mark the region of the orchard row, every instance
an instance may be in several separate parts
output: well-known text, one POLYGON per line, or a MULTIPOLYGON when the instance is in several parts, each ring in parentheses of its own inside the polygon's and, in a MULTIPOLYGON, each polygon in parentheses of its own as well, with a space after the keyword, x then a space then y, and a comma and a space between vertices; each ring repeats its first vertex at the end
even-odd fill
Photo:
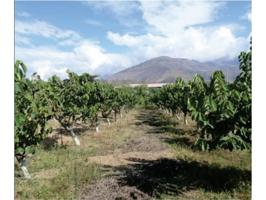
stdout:
POLYGON ((198 131, 198 138, 195 145, 203 150, 208 150, 217 148, 236 149, 249 149, 251 146, 251 51, 247 52, 243 52, 239 55, 240 67, 240 73, 232 83, 227 82, 222 71, 215 71, 207 83, 200 75, 196 75, 187 82, 178 77, 175 83, 166 85, 161 88, 155 89, 150 89, 141 86, 136 88, 126 87, 114 87, 113 85, 97 80, 96 77, 86 73, 79 75, 73 72, 67 71, 69 77, 63 80, 56 76, 51 77, 46 81, 42 80, 35 72, 30 79, 26 77, 26 67, 24 63, 20 61, 16 61, 15 66, 15 156, 22 166, 25 158, 28 154, 34 152, 34 147, 42 141, 52 130, 47 126, 47 122, 52 119, 57 120, 65 130, 71 134, 76 144, 79 146, 80 142, 74 131, 73 126, 78 122, 94 126, 97 132, 99 131, 99 125, 103 118, 109 122, 112 115, 116 122, 117 116, 128 110, 136 105, 151 106, 166 110, 174 116, 178 118, 182 116, 185 124, 187 123, 187 116, 189 116, 197 123, 198 131))

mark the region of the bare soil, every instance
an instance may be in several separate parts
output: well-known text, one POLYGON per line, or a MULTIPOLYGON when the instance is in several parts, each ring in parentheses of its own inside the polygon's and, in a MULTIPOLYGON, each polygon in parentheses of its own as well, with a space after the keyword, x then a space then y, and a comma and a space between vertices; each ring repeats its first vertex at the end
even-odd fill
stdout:
POLYGON ((109 154, 91 157, 88 157, 87 161, 96 163, 103 167, 107 171, 111 172, 111 177, 110 175, 97 181, 93 184, 82 188, 80 192, 79 199, 85 200, 96 199, 112 200, 137 199, 141 200, 152 199, 152 195, 147 194, 140 190, 135 186, 131 185, 124 181, 126 174, 130 173, 134 174, 135 169, 132 166, 140 164, 143 160, 151 162, 164 159, 174 159, 174 153, 170 147, 169 147, 163 142, 168 136, 162 133, 152 133, 153 127, 146 123, 142 123, 144 119, 138 119, 139 116, 135 116, 127 126, 122 129, 131 129, 136 130, 131 133, 130 137, 117 146, 112 152, 108 151, 109 154))
POLYGON ((101 165, 115 166, 119 166, 124 165, 137 163, 137 161, 134 161, 139 159, 139 160, 143 159, 148 160, 157 160, 163 158, 172 158, 175 156, 174 155, 171 151, 167 150, 163 150, 165 151, 146 152, 132 152, 120 154, 109 154, 105 156, 100 156, 90 157, 88 158, 88 162, 94 162, 101 165))
MULTIPOLYGON (((109 126, 108 123, 100 123, 100 132, 96 133, 95 129, 86 124, 76 124, 73 128, 80 139, 81 145, 77 147, 68 131, 63 130, 55 120, 51 120, 50 125, 55 131, 44 141, 43 146, 39 148, 37 153, 30 159, 31 164, 29 170, 34 180, 29 181, 16 176, 15 182, 16 192, 16 199, 73 199, 114 200, 137 199, 141 200, 152 199, 178 199, 182 200, 199 199, 240 199, 247 200, 251 198, 251 155, 249 151, 235 151, 217 150, 209 152, 202 152, 192 147, 198 135, 195 124, 191 119, 187 125, 183 125, 183 120, 178 120, 157 110, 148 110, 134 109, 120 118, 109 126)), ((16 169, 15 173, 20 172, 16 169)))
POLYGON ((101 179, 94 184, 87 187, 83 189, 79 198, 79 199, 84 200, 107 200, 111 199, 116 200, 121 200, 136 199, 147 200, 152 199, 150 196, 142 192, 135 187, 120 184, 116 177, 111 177, 109 178, 101 179))
POLYGON ((169 151, 169 147, 166 146, 166 144, 162 143, 161 139, 162 137, 160 138, 161 135, 152 134, 146 135, 148 134, 143 134, 145 135, 136 138, 132 138, 128 141, 126 143, 122 144, 118 147, 119 149, 122 153, 135 152, 150 152, 152 153, 159 152, 167 150, 169 151))

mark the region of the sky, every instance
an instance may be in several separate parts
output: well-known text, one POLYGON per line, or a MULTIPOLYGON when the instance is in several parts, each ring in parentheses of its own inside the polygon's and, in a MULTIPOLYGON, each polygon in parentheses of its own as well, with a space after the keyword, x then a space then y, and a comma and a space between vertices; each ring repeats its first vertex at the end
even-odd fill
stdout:
POLYGON ((77 73, 85 72, 101 76, 108 75, 158 56, 168 56, 176 58, 186 58, 201 61, 210 61, 221 58, 230 59, 237 57, 241 51, 248 51, 251 32, 251 1, 195 1, 190 0, 174 1, 165 1, 161 0, 151 1, 144 0, 136 1, 123 1, 15 1, 15 59, 21 59, 28 67, 28 75, 37 72, 44 80, 55 74, 63 78, 66 77, 66 70, 68 69, 77 73))

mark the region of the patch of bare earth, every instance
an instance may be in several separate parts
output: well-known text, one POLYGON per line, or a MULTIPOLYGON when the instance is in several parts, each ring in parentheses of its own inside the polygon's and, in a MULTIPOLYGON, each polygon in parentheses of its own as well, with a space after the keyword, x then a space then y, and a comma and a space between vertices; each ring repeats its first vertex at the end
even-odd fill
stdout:
POLYGON ((138 199, 145 200, 152 199, 150 196, 142 192, 135 187, 123 185, 120 185, 119 181, 114 177, 110 177, 108 178, 102 179, 96 182, 92 185, 90 185, 82 189, 79 199, 84 200, 108 200, 110 199, 115 200, 119 200, 138 199))
POLYGON ((118 154, 111 154, 104 156, 100 156, 90 157, 88 158, 88 162, 92 163, 93 162, 102 165, 115 166, 119 166, 136 163, 137 162, 131 160, 143 160, 141 159, 150 160, 157 160, 163 158, 172 158, 174 157, 174 153, 168 150, 163 150, 165 151, 149 152, 133 152, 118 154))
MULTIPOLYGON (((163 140, 166 136, 162 134, 153 134, 149 132, 153 129, 149 125, 145 125, 137 126, 131 123, 126 129, 134 129, 135 131, 131 136, 124 141, 112 152, 105 155, 90 157, 86 160, 90 163, 96 163, 102 166, 107 166, 115 168, 124 167, 128 168, 128 170, 135 170, 129 166, 136 164, 142 160, 151 161, 174 158, 174 153, 167 145, 163 143, 163 140)), ((152 199, 152 197, 138 189, 134 186, 130 186, 126 184, 121 183, 121 177, 124 176, 122 172, 121 174, 117 173, 119 174, 114 174, 106 178, 102 178, 94 183, 81 189, 79 199, 87 200, 94 199, 109 200, 140 199, 138 200, 152 199)))
POLYGON ((128 141, 126 143, 122 144, 118 147, 118 150, 122 153, 135 152, 133 151, 142 152, 158 152, 168 150, 170 149, 163 143, 162 142, 158 136, 159 135, 152 134, 148 134, 150 135, 145 135, 138 137, 132 138, 128 141))

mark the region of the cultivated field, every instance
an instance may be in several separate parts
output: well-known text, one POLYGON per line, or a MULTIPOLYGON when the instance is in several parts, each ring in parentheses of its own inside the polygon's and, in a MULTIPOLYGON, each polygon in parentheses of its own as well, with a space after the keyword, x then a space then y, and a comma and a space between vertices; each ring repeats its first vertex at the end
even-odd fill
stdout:
POLYGON ((157 110, 141 109, 134 109, 109 126, 107 122, 101 123, 99 133, 80 124, 76 126, 75 132, 79 134, 81 145, 77 147, 69 134, 60 129, 56 129, 58 125, 52 121, 50 125, 56 130, 37 148, 37 152, 28 159, 28 169, 32 176, 30 180, 22 178, 18 166, 15 172, 15 187, 16 199, 126 199, 245 199, 251 199, 251 150, 234 151, 222 150, 202 151, 192 148, 197 135, 196 125, 190 118, 187 125, 183 125, 183 120, 179 121, 157 110))

